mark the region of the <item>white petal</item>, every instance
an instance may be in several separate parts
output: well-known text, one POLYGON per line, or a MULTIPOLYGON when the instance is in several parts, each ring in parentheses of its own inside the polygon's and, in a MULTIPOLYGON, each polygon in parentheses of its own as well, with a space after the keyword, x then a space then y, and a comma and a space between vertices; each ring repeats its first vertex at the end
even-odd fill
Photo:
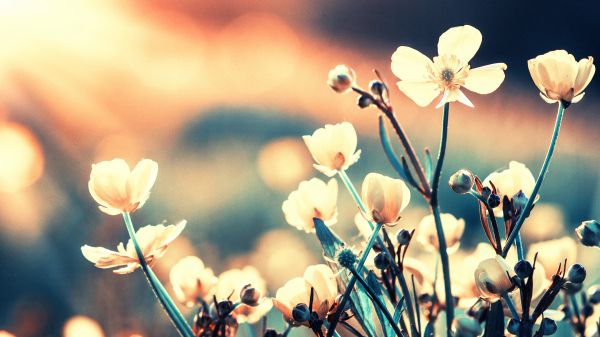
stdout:
POLYGON ((489 65, 472 69, 471 69, 465 81, 464 87, 471 91, 481 94, 488 94, 496 90, 504 80, 505 76, 504 72, 507 67, 505 63, 496 63, 489 65))
POLYGON ((403 80, 423 80, 427 78, 428 71, 426 67, 433 62, 426 56, 413 48, 401 46, 393 53, 391 67, 392 72, 399 78, 403 80))
POLYGON ((454 27, 449 29, 440 36, 438 43, 438 53, 440 56, 445 55, 456 55, 461 60, 463 64, 468 64, 479 48, 482 41, 482 36, 479 30, 469 25, 463 25, 465 26, 454 27))
POLYGON ((439 95, 440 91, 439 85, 437 83, 429 81, 399 81, 397 84, 399 89, 407 96, 415 102, 418 106, 424 107, 428 105, 439 95))
POLYGON ((590 82, 595 72, 595 67, 593 63, 593 57, 588 57, 587 59, 583 59, 578 62, 578 70, 574 86, 574 94, 577 95, 583 91, 587 86, 590 82))
POLYGON ((458 101, 459 102, 472 108, 475 106, 473 104, 466 95, 460 90, 458 90, 458 96, 459 94, 458 101))

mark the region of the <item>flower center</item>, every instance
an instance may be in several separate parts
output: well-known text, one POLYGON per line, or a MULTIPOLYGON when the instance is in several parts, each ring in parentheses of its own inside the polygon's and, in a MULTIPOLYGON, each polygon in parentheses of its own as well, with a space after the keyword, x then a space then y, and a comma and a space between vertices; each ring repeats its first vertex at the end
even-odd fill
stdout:
POLYGON ((448 84, 450 84, 454 78, 454 72, 451 70, 447 68, 441 71, 441 79, 448 84))

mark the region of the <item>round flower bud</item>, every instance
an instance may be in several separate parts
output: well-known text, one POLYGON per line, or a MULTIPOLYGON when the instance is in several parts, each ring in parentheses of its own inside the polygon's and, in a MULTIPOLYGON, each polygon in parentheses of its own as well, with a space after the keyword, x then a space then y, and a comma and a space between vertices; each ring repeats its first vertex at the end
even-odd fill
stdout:
POLYGON ((588 317, 592 315, 594 313, 594 309, 592 305, 590 303, 586 303, 582 308, 582 315, 584 315, 584 317, 588 317))
POLYGON ((277 337, 280 335, 275 331, 277 330, 271 329, 266 329, 264 333, 263 337, 277 337))
POLYGON ((497 207, 501 204, 501 199, 499 195, 492 193, 491 193, 488 198, 487 201, 488 205, 492 208, 496 208, 497 207))
POLYGON ((382 96, 385 89, 385 85, 380 81, 376 80, 374 80, 369 83, 369 89, 372 94, 378 96, 382 96))
POLYGON ((587 294, 589 302, 593 304, 597 304, 600 303, 600 285, 594 285, 588 289, 587 294))
POLYGON ((409 231, 405 229, 402 229, 397 232, 396 238, 399 245, 407 245, 410 241, 412 236, 410 231, 409 231))
POLYGON ((480 262, 474 273, 475 279, 475 284, 482 298, 489 302, 495 302, 499 300, 502 294, 512 288, 513 284, 509 274, 510 267, 501 256, 497 255, 495 257, 486 259, 480 262))
POLYGON ((465 169, 461 169, 452 175, 449 180, 449 185, 451 189, 455 192, 459 194, 464 194, 469 192, 472 188, 474 184, 474 176, 469 170, 465 169))
POLYGON ((380 252, 375 256, 374 261, 375 267, 379 269, 387 269, 391 266, 392 262, 393 262, 391 258, 387 253, 383 252, 380 252))
POLYGON ((373 102, 373 101, 370 97, 365 95, 360 95, 357 101, 357 105, 361 108, 366 108, 372 104, 373 102))
POLYGON ((454 331, 454 337, 474 337, 478 336, 482 333, 482 329, 480 323, 475 318, 465 315, 458 315, 454 320, 452 324, 454 331))
POLYGON ((338 263, 342 266, 346 268, 350 268, 354 266, 354 265, 357 261, 357 257, 351 249, 345 248, 338 255, 338 263))
POLYGON ((349 67, 345 65, 338 65, 329 72, 327 84, 335 91, 339 93, 345 93, 351 90, 356 80, 355 71, 349 67))
POLYGON ((567 272, 567 280, 571 282, 576 284, 580 284, 585 280, 586 276, 586 271, 584 267, 580 264, 573 264, 569 269, 567 272))
POLYGON ((530 262, 529 262, 525 260, 522 260, 518 261, 514 268, 514 270, 516 274, 519 278, 523 279, 527 278, 531 276, 533 272, 533 268, 530 262))
POLYGON ((514 319, 510 319, 508 323, 507 328, 508 332, 514 335, 518 335, 520 324, 520 322, 514 319))
POLYGON ((295 321, 301 323, 305 322, 309 320, 311 315, 310 311, 307 305, 303 303, 299 303, 293 308, 292 312, 292 316, 294 320, 295 321))
POLYGON ((556 332, 557 328, 557 325, 555 321, 551 319, 547 318, 543 318, 540 329, 542 330, 543 335, 552 335, 556 332))
POLYGON ((528 201, 528 198, 521 190, 513 196, 513 204, 514 208, 518 210, 522 210, 526 205, 528 201))
POLYGON ((593 220, 589 220, 581 223, 575 230, 577 236, 582 244, 586 246, 595 247, 600 247, 600 222, 593 220))
POLYGON ((262 295, 260 291, 252 286, 253 285, 249 284, 245 286, 241 290, 240 294, 240 298, 241 302, 247 305, 252 306, 258 306, 261 295, 262 295))

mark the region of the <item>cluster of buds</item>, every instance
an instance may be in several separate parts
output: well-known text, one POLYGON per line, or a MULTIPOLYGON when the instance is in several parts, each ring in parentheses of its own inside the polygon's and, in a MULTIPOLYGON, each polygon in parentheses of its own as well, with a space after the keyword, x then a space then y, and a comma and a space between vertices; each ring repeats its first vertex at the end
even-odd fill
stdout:
POLYGON ((373 70, 377 77, 378 78, 369 82, 368 87, 368 91, 361 88, 357 85, 355 70, 346 65, 338 65, 329 72, 327 84, 335 91, 338 93, 346 93, 352 90, 358 93, 357 104, 359 108, 364 109, 374 104, 384 106, 382 107, 390 108, 389 101, 389 90, 387 85, 377 70, 373 70))

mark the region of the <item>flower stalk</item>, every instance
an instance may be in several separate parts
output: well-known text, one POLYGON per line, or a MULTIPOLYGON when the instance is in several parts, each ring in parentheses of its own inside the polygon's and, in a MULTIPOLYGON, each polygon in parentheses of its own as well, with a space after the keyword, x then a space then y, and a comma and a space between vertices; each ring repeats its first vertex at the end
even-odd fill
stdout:
POLYGON ((564 102, 559 102, 557 115, 553 132, 549 147, 546 156, 532 192, 516 223, 514 225, 503 249, 502 256, 506 257, 510 248, 515 241, 520 232, 520 230, 532 207, 541 186, 546 175, 557 141, 560 129, 565 108, 564 102))
POLYGON ((141 267, 154 293, 177 330, 182 337, 194 337, 194 334, 191 328, 187 323, 185 319, 172 300, 169 296, 166 290, 162 285, 152 270, 148 265, 137 241, 131 218, 129 212, 124 212, 123 217, 126 227, 126 228, 134 246, 141 267))

